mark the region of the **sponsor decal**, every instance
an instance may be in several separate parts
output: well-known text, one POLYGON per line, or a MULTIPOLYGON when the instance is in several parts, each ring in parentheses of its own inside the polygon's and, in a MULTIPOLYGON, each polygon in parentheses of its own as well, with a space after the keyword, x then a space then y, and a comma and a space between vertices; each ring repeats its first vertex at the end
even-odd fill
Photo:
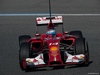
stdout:
POLYGON ((51 55, 55 56, 54 57, 58 55, 57 51, 58 53, 58 47, 56 46, 52 46, 50 49, 51 53, 52 51, 51 55))
POLYGON ((49 46, 54 45, 58 45, 58 42, 54 42, 56 43, 50 43, 49 46))

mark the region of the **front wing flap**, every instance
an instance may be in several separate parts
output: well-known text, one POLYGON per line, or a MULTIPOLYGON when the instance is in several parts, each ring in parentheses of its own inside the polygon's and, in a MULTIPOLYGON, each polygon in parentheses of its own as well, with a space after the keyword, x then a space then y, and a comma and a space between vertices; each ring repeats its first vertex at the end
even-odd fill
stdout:
POLYGON ((81 63, 85 61, 85 55, 83 54, 76 55, 72 55, 66 52, 67 56, 66 63, 81 63))

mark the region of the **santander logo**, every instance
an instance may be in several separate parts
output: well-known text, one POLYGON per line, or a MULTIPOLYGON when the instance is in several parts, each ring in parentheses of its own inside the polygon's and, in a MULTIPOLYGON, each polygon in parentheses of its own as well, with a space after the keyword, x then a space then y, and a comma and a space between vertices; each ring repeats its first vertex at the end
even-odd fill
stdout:
POLYGON ((56 43, 49 43, 49 46, 54 45, 58 45, 58 42, 54 42, 56 43))

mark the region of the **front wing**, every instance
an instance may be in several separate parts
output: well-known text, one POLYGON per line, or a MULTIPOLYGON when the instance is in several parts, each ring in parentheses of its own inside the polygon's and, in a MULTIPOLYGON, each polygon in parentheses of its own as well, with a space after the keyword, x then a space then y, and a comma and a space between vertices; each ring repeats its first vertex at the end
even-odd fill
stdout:
MULTIPOLYGON (((74 55, 72 55, 67 52, 65 52, 66 54, 66 59, 65 63, 56 65, 57 66, 63 65, 67 65, 74 64, 72 65, 79 64, 80 64, 86 61, 84 60, 86 59, 84 54, 74 55)), ((39 54, 37 57, 33 58, 26 58, 25 63, 26 61, 26 66, 39 66, 37 67, 42 66, 52 66, 54 65, 49 65, 44 62, 44 60, 43 53, 39 54)))

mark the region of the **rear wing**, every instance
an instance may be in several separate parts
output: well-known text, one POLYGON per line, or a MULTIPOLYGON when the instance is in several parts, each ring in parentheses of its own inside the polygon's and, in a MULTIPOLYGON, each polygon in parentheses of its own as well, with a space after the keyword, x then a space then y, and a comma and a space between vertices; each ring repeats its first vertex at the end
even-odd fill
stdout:
POLYGON ((38 17, 36 18, 36 22, 37 26, 41 26, 48 25, 50 22, 50 18, 51 20, 51 22, 55 25, 63 24, 63 21, 62 16, 53 16, 51 17, 38 17))

